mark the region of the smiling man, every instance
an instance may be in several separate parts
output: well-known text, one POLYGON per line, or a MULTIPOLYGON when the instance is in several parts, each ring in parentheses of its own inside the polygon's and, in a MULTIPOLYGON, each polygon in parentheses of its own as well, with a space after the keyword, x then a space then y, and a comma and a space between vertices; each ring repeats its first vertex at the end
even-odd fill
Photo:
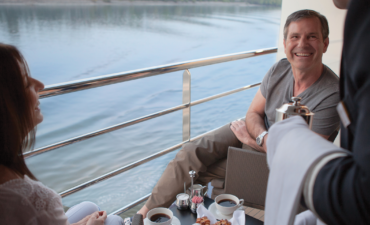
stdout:
POLYGON ((329 33, 328 22, 324 16, 312 10, 301 10, 291 14, 287 19, 284 29, 284 50, 287 58, 281 60, 272 66, 264 78, 260 88, 254 98, 246 115, 246 121, 234 121, 230 127, 239 140, 246 145, 263 152, 266 152, 266 140, 268 135, 267 130, 275 121, 275 110, 285 103, 289 102, 292 96, 297 96, 302 98, 301 103, 305 105, 315 114, 313 122, 312 130, 319 134, 326 139, 339 127, 339 117, 335 108, 339 101, 339 78, 326 66, 322 62, 322 57, 329 45, 329 33))
POLYGON ((302 98, 301 103, 305 105, 315 114, 312 129, 326 139, 339 128, 339 117, 335 109, 339 101, 339 79, 328 67, 322 64, 322 55, 327 49, 329 42, 328 36, 329 32, 327 20, 323 15, 311 10, 301 10, 290 15, 287 20, 284 31, 284 43, 287 59, 282 59, 270 68, 263 80, 261 86, 253 100, 247 113, 245 121, 236 121, 206 135, 202 138, 184 145, 167 167, 153 190, 149 199, 139 212, 145 217, 148 210, 157 207, 168 207, 175 200, 176 194, 183 192, 183 185, 185 181, 190 186, 190 178, 188 172, 192 170, 196 171, 196 182, 204 185, 213 179, 225 178, 226 160, 229 146, 238 147, 266 152, 266 144, 267 130, 275 121, 275 109, 290 101, 294 95, 302 98))

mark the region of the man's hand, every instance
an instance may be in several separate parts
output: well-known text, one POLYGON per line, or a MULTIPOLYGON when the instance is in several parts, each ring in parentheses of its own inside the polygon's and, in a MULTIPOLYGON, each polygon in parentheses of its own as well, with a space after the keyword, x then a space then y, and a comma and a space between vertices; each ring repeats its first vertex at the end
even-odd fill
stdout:
POLYGON ((245 144, 249 145, 248 142, 250 142, 251 137, 250 136, 246 128, 245 121, 241 120, 237 120, 232 122, 230 127, 231 129, 238 139, 240 141, 245 144))
POLYGON ((265 141, 267 140, 267 135, 265 135, 263 145, 262 147, 258 145, 257 146, 256 140, 251 137, 246 127, 246 125, 245 121, 241 120, 240 121, 238 120, 239 121, 234 121, 232 122, 230 127, 231 129, 238 139, 238 140, 247 145, 261 152, 266 152, 266 145, 265 141))

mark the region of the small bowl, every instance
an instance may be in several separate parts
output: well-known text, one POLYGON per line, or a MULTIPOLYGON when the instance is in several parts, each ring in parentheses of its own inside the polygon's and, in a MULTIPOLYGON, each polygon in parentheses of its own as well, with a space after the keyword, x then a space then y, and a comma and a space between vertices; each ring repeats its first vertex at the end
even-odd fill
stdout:
POLYGON ((184 193, 181 193, 176 196, 176 203, 177 209, 181 210, 185 210, 189 208, 189 195, 184 193))

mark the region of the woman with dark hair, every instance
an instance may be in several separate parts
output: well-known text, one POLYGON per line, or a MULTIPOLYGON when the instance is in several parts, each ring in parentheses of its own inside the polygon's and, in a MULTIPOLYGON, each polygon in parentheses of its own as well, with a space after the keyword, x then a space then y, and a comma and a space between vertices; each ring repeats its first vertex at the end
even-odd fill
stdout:
POLYGON ((23 151, 31 148, 34 143, 36 126, 44 119, 39 107, 38 92, 45 87, 41 82, 31 77, 29 71, 27 64, 22 55, 15 47, 10 45, 0 44, 0 223, 3 224, 21 225, 26 224, 44 224, 63 225, 67 224, 90 225, 116 225, 123 224, 123 220, 118 216, 107 216, 106 212, 100 210, 98 206, 91 202, 83 202, 73 207, 65 213, 64 212, 60 196, 54 191, 48 188, 38 181, 28 168, 23 157, 23 151))

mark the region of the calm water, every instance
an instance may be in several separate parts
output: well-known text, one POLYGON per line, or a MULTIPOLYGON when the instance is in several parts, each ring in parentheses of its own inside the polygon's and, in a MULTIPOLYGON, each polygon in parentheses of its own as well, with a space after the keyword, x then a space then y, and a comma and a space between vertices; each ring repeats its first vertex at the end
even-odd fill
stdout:
MULTIPOLYGON (((0 6, 0 41, 17 46, 23 53, 29 63, 32 75, 47 85, 95 76, 193 59, 275 46, 277 45, 280 16, 280 8, 236 6, 238 5, 190 5, 106 5, 54 6, 50 5, 18 6, 0 6)), ((181 104, 182 94, 182 72, 178 72, 94 89, 41 100, 41 109, 45 117, 44 121, 38 128, 36 148, 172 107, 181 104)), ((28 159, 27 163, 31 169, 43 183, 59 192, 67 189, 181 142, 182 112, 176 112, 171 114, 47 153, 28 159)), ((84 200, 94 201, 103 209, 111 212, 150 192, 167 164, 175 155, 176 151, 106 181, 93 186, 63 199, 65 205, 70 206, 84 200)), ((190 70, 192 77, 192 100, 198 99, 260 81, 275 60, 276 55, 269 55, 190 70)), ((225 124, 244 115, 257 89, 250 90, 193 107, 191 113, 192 137, 225 124)))

